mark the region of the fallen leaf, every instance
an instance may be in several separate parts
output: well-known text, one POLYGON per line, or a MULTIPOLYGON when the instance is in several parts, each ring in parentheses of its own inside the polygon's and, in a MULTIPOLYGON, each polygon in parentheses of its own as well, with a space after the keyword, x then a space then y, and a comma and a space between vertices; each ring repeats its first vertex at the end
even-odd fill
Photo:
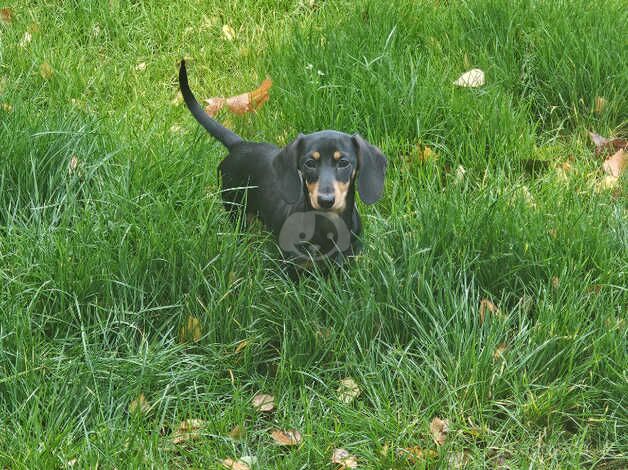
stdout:
POLYGON ((259 87, 252 91, 238 95, 226 98, 220 97, 214 97, 204 100, 207 105, 205 109, 207 114, 213 117, 225 106, 231 112, 237 115, 242 115, 246 113, 257 111, 269 98, 269 91, 272 86, 272 79, 266 78, 259 87))
POLYGON ((396 453, 398 457, 404 457, 408 459, 413 464, 426 459, 432 459, 437 457, 437 452, 433 450, 423 450, 418 446, 408 447, 409 448, 398 449, 396 453))
POLYGON ((40 65, 39 72, 43 79, 48 80, 53 76, 53 70, 49 63, 45 62, 40 65))
POLYGON ((181 422, 178 427, 176 431, 172 434, 172 444, 179 444, 200 438, 201 436, 200 430, 206 426, 206 421, 199 419, 188 419, 181 422))
POLYGON ((147 64, 145 62, 141 62, 135 66, 135 70, 139 71, 143 71, 147 68, 147 64))
POLYGON ((353 400, 360 395, 361 391, 359 387, 353 379, 349 377, 341 380, 339 388, 337 389, 338 397, 343 403, 349 403, 353 400))
POLYGON ((8 113, 12 112, 13 108, 13 107, 11 104, 7 103, 2 103, 2 104, 0 107, 4 112, 8 113))
POLYGON ((466 169, 461 165, 460 165, 456 168, 455 177, 455 182, 457 183, 461 183, 464 179, 464 177, 466 173, 466 169))
POLYGON ((622 149, 620 149, 603 163, 603 168, 606 174, 613 177, 619 178, 625 169, 628 164, 627 153, 622 149))
POLYGON ((449 431, 449 423, 448 419, 441 420, 439 417, 434 417, 430 424, 430 431, 432 435, 433 439, 436 444, 440 446, 444 444, 447 438, 447 435, 449 431))
POLYGON ((246 462, 241 459, 236 460, 230 459, 229 458, 221 461, 221 463, 225 468, 233 470, 250 470, 250 466, 246 462))
POLYGON ((73 467, 78 461, 79 460, 75 458, 66 462, 66 466, 71 467, 73 467))
POLYGON ((499 314, 499 310, 497 306, 491 301, 489 299, 483 298, 480 303, 479 314, 480 318, 480 322, 481 326, 484 323, 487 311, 493 314, 499 314))
POLYGON ((237 425, 229 432, 229 437, 235 440, 239 440, 246 436, 246 430, 243 426, 237 425))
POLYGON ((494 359, 498 359, 503 358, 504 353, 507 349, 507 347, 506 343, 501 342, 496 348, 493 355, 494 359))
POLYGON ((27 27, 27 31, 32 34, 39 32, 40 28, 38 23, 32 23, 27 27))
POLYGON ((454 83, 454 85, 465 87, 482 87, 485 83, 485 77, 484 73, 481 69, 472 69, 462 74, 454 83))
POLYGON ((417 148, 419 161, 424 162, 433 161, 438 159, 438 155, 433 149, 428 146, 424 146, 421 150, 421 147, 417 145, 417 148))
POLYGON ((266 412, 272 411, 274 408, 274 398, 272 395, 262 394, 258 394, 253 397, 252 402, 253 406, 257 411, 266 412))
POLYGON ((235 37, 235 33, 236 34, 234 30, 230 25, 226 24, 222 26, 222 32, 224 37, 229 41, 233 41, 235 37))
POLYGON ((610 151, 615 152, 619 150, 624 150, 628 149, 628 139, 618 138, 609 139, 602 136, 593 132, 589 132, 590 137, 595 146, 595 154, 600 155, 606 151, 610 151))
POLYGON ((78 166, 79 162, 79 161, 76 155, 72 155, 72 156, 68 165, 68 174, 71 175, 75 172, 78 166))
POLYGON ((204 101, 208 104, 205 108, 205 112, 211 117, 213 117, 223 108, 225 103, 225 99, 220 97, 210 98, 204 101))
POLYGON ((339 465, 341 470, 349 468, 358 468, 357 458, 351 454, 346 450, 342 448, 338 448, 334 449, 331 460, 332 463, 339 465))
POLYGON ((557 289, 559 287, 560 283, 560 281, 558 277, 557 276, 553 276, 551 279, 551 283, 553 288, 557 289))
POLYGON ((300 444, 302 441, 302 436, 299 431, 294 429, 284 431, 280 430, 276 430, 272 431, 271 436, 275 443, 279 445, 286 446, 294 446, 300 444))
POLYGON ((448 468, 453 468, 457 469, 464 468, 469 463, 470 457, 470 453, 466 450, 464 451, 456 452, 448 455, 447 460, 448 468))
POLYGON ((184 132, 184 128, 178 124, 173 124, 169 129, 171 133, 176 134, 180 134, 184 132))
POLYGON ((596 96, 594 103, 594 112, 597 114, 601 114, 605 107, 607 102, 605 98, 600 96, 596 96))
POLYGON ((150 410, 150 405, 145 398, 144 394, 140 392, 140 395, 129 404, 129 413, 134 414, 147 414, 150 410))
POLYGON ((0 11, 0 22, 2 22, 8 24, 12 22, 13 16, 12 10, 9 8, 1 8, 0 11))
POLYGON ((24 48, 31 42, 32 38, 32 36, 30 32, 26 31, 22 37, 19 43, 19 46, 23 48, 24 48))
POLYGON ((235 354, 237 354, 241 352, 249 343, 248 340, 243 340, 239 342, 235 349, 235 354))
POLYGON ((194 316, 188 316, 185 324, 180 328, 179 333, 179 342, 184 343, 190 341, 194 342, 198 342, 202 335, 200 322, 198 318, 194 316))

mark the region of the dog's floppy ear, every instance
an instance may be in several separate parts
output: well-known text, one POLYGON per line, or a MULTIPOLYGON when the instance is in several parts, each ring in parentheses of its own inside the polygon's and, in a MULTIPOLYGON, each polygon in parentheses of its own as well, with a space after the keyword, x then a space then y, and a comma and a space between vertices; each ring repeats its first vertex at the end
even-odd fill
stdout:
POLYGON ((302 180, 297 168, 303 134, 299 134, 295 140, 282 149, 280 153, 273 159, 273 165, 279 184, 281 193, 286 202, 293 204, 298 200, 302 190, 302 180))
POLYGON ((354 144, 357 148, 358 158, 358 176, 357 178, 358 192, 362 201, 367 204, 372 204, 378 201, 382 197, 384 186, 384 180, 387 163, 386 157, 378 148, 368 143, 363 137, 355 133, 352 137, 354 144))

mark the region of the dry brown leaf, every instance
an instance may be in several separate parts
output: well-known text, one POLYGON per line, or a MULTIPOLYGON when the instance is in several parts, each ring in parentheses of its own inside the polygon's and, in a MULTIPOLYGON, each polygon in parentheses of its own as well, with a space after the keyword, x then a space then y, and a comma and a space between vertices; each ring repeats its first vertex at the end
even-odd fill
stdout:
POLYGON ((432 435, 433 439, 436 444, 440 446, 444 444, 447 438, 447 435, 449 431, 449 423, 448 419, 441 420, 439 417, 434 417, 430 424, 430 431, 432 435))
POLYGON ((437 452, 433 450, 424 450, 417 446, 413 446, 408 448, 398 449, 397 452, 397 456, 406 458, 413 464, 426 459, 432 459, 437 457, 437 452))
POLYGON ((349 403, 359 396, 361 392, 360 388, 352 378, 348 377, 340 381, 340 385, 337 391, 339 399, 344 403, 349 403))
POLYGON ((250 470, 250 466, 246 462, 241 459, 235 460, 231 459, 227 458, 229 459, 224 459, 220 462, 225 468, 233 470, 250 470))
POLYGON ((229 432, 229 437, 235 440, 239 440, 246 436, 246 430, 243 426, 237 425, 229 432))
POLYGON ((268 412, 273 410, 275 405, 274 402, 274 398, 272 395, 262 394, 258 394, 253 397, 252 402, 254 408, 258 411, 264 412, 268 412))
POLYGON ((605 98, 600 96, 596 96, 594 104, 594 112, 597 114, 601 114, 605 107, 607 102, 605 98))
POLYGON ((237 115, 242 115, 246 113, 257 111, 269 98, 269 91, 272 86, 272 79, 266 78, 258 88, 250 92, 226 98, 220 97, 214 97, 204 100, 207 105, 204 110, 209 116, 214 117, 225 105, 229 111, 237 115))
POLYGON ((356 457, 343 448, 336 448, 333 452, 331 462, 340 466, 339 468, 342 470, 350 468, 358 468, 358 465, 356 457))
POLYGON ((454 85, 465 87, 482 87, 485 83, 485 78, 484 73, 481 69, 472 69, 462 74, 454 83, 454 85))
POLYGON ((501 342, 496 348, 493 355, 494 359, 498 359, 503 358, 504 354, 507 349, 507 347, 506 343, 501 342))
POLYGON ((53 77, 53 70, 49 63, 45 62, 40 65, 39 72, 43 79, 48 80, 53 77))
POLYGON ((179 444, 200 438, 201 436, 200 430, 206 426, 206 421, 199 419, 188 419, 181 422, 178 427, 176 431, 172 434, 172 444, 179 444))
POLYGON ((134 414, 147 414, 150 410, 150 405, 145 398, 144 394, 140 392, 140 395, 129 404, 129 413, 134 414))
POLYGON ((628 149, 628 139, 618 138, 609 139, 602 136, 593 132, 589 132, 590 137, 595 146, 595 154, 600 155, 608 151, 613 152, 620 150, 624 150, 628 149))
POLYGON ((497 306, 493 302, 488 299, 483 298, 480 303, 479 313, 480 319, 480 324, 484 323, 487 311, 493 314, 499 314, 499 310, 497 306))
POLYGON ((190 341, 194 342, 198 342, 202 336, 202 332, 200 322, 198 318, 194 316, 188 316, 185 324, 180 328, 179 333, 179 342, 182 343, 190 341))
POLYGON ((0 11, 0 22, 2 22, 8 24, 12 22, 13 18, 13 14, 11 9, 9 8, 1 8, 0 11))
POLYGON ((300 444, 302 441, 302 436, 299 431, 294 429, 284 431, 280 430, 276 430, 272 431, 271 436, 275 443, 279 445, 286 446, 294 446, 300 444))
POLYGON ((603 168, 606 174, 615 178, 619 178, 625 169, 628 164, 627 152, 622 149, 620 149, 603 163, 603 168))
POLYGON ((234 30, 230 25, 226 24, 222 26, 222 32, 224 37, 229 41, 234 41, 235 37, 236 34, 234 30))

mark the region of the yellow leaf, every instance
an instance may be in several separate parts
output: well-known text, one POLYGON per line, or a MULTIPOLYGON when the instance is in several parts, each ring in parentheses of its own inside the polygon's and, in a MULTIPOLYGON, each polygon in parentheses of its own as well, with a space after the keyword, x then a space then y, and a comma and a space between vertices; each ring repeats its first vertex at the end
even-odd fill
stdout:
POLYGON ((436 444, 440 446, 444 444, 447 438, 447 435, 449 431, 449 424, 448 419, 441 420, 439 417, 435 417, 430 424, 430 431, 432 435, 433 439, 436 444))
POLYGON ((239 460, 235 460, 228 458, 229 459, 224 459, 220 462, 225 468, 233 470, 250 470, 250 466, 244 461, 240 459, 239 460))
POLYGON ((249 343, 248 344, 248 340, 243 340, 239 342, 235 349, 235 354, 237 354, 243 350, 249 343))
POLYGON ((343 448, 336 448, 333 452, 331 462, 340 466, 339 468, 342 470, 350 468, 358 468, 358 465, 356 457, 343 448))
POLYGON ((243 438, 246 434, 246 430, 243 426, 237 425, 229 432, 229 437, 235 440, 239 440, 243 438))
POLYGON ((150 410, 150 404, 147 402, 143 393, 139 393, 141 394, 129 404, 129 412, 132 414, 147 414, 150 410))
POLYGON ((4 112, 8 113, 12 112, 13 108, 13 107, 11 104, 7 103, 2 103, 2 104, 0 107, 4 112))
POLYGON ((257 411, 266 412, 272 411, 274 408, 274 398, 272 395, 262 394, 258 394, 253 397, 252 402, 253 406, 257 411))
POLYGON ((272 431, 271 436, 275 443, 279 445, 286 446, 294 446, 300 444, 302 441, 302 436, 299 431, 294 429, 284 431, 280 430, 276 430, 272 431))
POLYGON ((596 96, 594 106, 594 112, 597 114, 601 114, 605 107, 607 102, 605 98, 604 97, 596 96))
POLYGON ((344 403, 349 403, 355 399, 356 397, 360 395, 361 391, 360 389, 353 379, 349 377, 341 380, 340 385, 337 391, 340 400, 344 403))
POLYGON ((53 70, 49 63, 45 62, 40 65, 39 72, 43 79, 48 80, 53 77, 53 70))
POLYGON ((480 319, 480 324, 484 324, 486 313, 487 311, 493 314, 499 314, 499 310, 497 306, 493 302, 485 298, 481 300, 480 305, 479 313, 480 319))
POLYGON ((229 41, 233 41, 235 37, 236 34, 234 30, 230 25, 226 24, 222 26, 222 32, 225 39, 229 41))
POLYGON ((172 444, 179 444, 200 438, 201 436, 200 430, 206 426, 206 421, 199 419, 188 419, 183 421, 179 424, 178 429, 173 433, 172 438, 172 444))
POLYGON ((147 68, 147 64, 145 62, 141 62, 135 66, 135 70, 139 71, 143 71, 147 68))
POLYGON ((195 316, 188 316, 185 324, 180 328, 179 333, 179 342, 183 343, 191 340, 193 342, 198 342, 202 335, 201 327, 200 322, 195 316))
POLYGON ((503 358, 504 354, 507 349, 507 347, 506 343, 501 342, 496 348, 493 355, 494 359, 498 359, 503 358))

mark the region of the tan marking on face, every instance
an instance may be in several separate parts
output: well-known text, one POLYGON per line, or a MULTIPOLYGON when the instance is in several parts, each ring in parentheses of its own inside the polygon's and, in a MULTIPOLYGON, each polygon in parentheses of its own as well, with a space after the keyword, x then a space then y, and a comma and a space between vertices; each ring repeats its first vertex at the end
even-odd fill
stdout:
POLYGON ((335 200, 331 210, 337 212, 342 212, 346 207, 346 198, 350 185, 350 181, 344 182, 334 181, 333 185, 334 189, 334 194, 335 200))
POLYGON ((309 195, 311 206, 315 209, 319 209, 318 199, 319 187, 319 181, 311 183, 306 183, 309 195))
POLYGON ((314 151, 312 155, 312 156, 315 160, 319 160, 321 155, 320 154, 318 151, 314 151))
POLYGON ((333 157, 335 160, 339 160, 341 157, 342 156, 340 152, 339 151, 335 151, 333 155, 333 157))

